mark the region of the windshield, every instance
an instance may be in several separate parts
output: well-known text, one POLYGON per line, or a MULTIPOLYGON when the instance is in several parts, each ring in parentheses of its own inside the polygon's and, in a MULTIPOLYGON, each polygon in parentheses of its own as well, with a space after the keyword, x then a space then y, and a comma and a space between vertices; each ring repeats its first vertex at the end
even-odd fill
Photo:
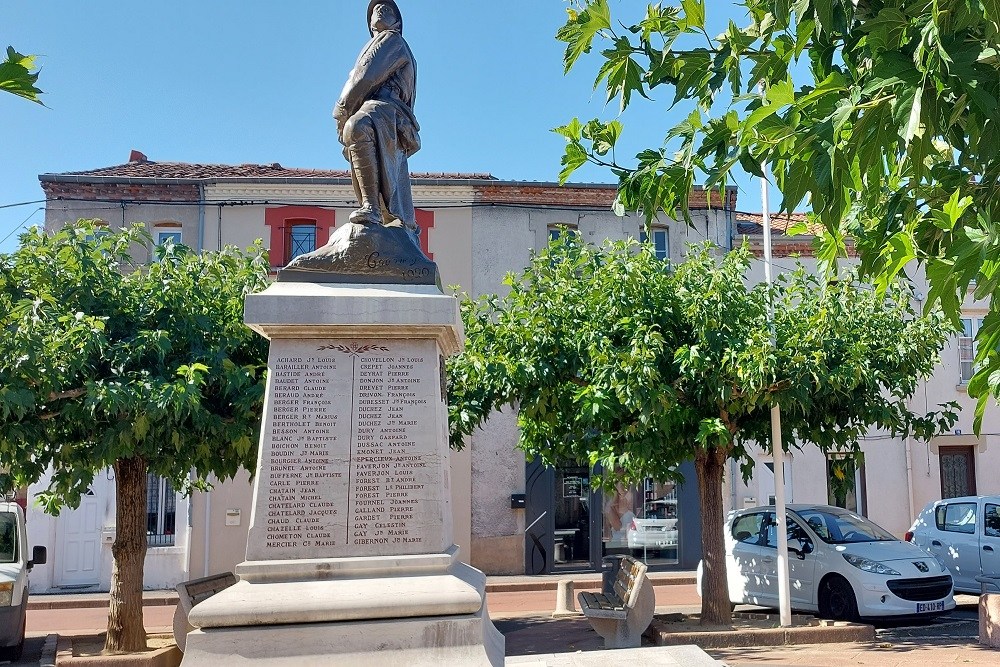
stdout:
POLYGON ((865 518, 845 510, 812 508, 807 510, 799 510, 797 513, 822 540, 829 544, 841 544, 878 541, 894 541, 898 540, 893 535, 865 518))
POLYGON ((14 514, 10 512, 0 512, 0 564, 5 563, 13 563, 17 557, 16 518, 14 514))

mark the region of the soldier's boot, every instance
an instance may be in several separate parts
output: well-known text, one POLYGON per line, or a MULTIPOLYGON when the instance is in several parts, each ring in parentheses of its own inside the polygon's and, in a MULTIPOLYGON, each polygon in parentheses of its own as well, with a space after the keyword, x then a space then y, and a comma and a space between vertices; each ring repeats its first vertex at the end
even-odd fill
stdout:
POLYGON ((382 224, 381 196, 379 187, 377 158, 374 144, 366 141, 353 143, 349 148, 349 152, 353 171, 353 175, 358 187, 360 208, 349 215, 350 222, 360 224, 382 224))

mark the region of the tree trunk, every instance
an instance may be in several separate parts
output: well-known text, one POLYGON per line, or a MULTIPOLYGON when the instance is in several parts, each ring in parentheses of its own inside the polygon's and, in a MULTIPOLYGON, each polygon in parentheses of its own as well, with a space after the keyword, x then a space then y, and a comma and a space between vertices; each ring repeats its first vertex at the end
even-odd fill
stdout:
POLYGON ((144 651, 147 647, 142 611, 142 598, 144 563, 147 547, 146 525, 147 517, 147 469, 145 460, 140 457, 117 460, 114 466, 116 478, 116 538, 112 548, 114 559, 110 596, 110 606, 105 653, 144 651))
POLYGON ((725 525, 722 485, 726 452, 716 447, 706 450, 699 450, 695 460, 700 497, 702 530, 702 577, 701 586, 702 600, 701 625, 730 625, 732 619, 727 580, 724 533, 725 525))

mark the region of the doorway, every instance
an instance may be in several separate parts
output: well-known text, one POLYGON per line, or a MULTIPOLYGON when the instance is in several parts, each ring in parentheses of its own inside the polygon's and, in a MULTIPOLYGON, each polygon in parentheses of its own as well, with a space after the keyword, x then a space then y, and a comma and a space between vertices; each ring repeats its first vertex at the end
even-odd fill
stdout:
POLYGON ((101 539, 103 516, 102 506, 104 501, 97 488, 99 475, 92 485, 82 497, 79 506, 72 510, 65 509, 57 518, 58 578, 56 585, 65 588, 73 588, 95 586, 99 584, 101 539))

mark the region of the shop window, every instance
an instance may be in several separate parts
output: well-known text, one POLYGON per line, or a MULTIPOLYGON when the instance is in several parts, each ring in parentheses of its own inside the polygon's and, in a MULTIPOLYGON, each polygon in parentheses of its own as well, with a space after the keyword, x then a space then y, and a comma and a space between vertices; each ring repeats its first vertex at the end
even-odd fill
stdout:
POLYGON ((652 227, 649 235, 644 229, 640 231, 640 243, 652 242, 654 253, 657 259, 666 261, 669 257, 669 241, 668 232, 665 227, 652 227))
POLYGON ((603 511, 602 519, 604 555, 619 553, 630 554, 648 563, 677 564, 679 551, 679 521, 677 491, 674 482, 660 483, 648 478, 640 487, 627 488, 622 486, 604 492, 603 511))
POLYGON ((175 542, 176 512, 176 495, 169 480, 157 476, 150 472, 147 477, 147 546, 154 547, 173 546, 175 542))
POLYGON ((957 446, 953 447, 940 447, 940 454, 941 499, 976 495, 975 464, 974 448, 967 446, 957 446))

